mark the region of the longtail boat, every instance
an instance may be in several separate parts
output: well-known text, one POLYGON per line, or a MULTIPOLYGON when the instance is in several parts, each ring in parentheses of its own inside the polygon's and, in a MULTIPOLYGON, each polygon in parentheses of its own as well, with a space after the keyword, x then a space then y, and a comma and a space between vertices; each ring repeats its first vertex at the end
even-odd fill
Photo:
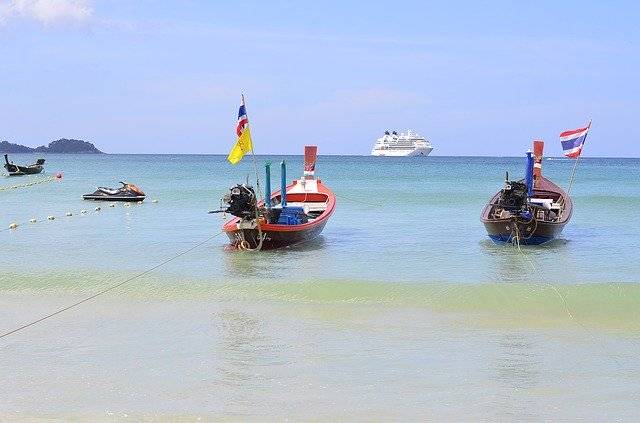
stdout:
POLYGON ((18 176, 25 175, 38 174, 42 172, 44 168, 45 159, 37 159, 36 163, 30 165, 24 166, 17 165, 9 161, 7 153, 4 155, 5 161, 4 167, 10 176, 18 176))
POLYGON ((292 246, 310 241, 319 236, 335 209, 336 201, 334 193, 319 179, 315 178, 315 168, 317 153, 317 146, 305 146, 304 172, 302 177, 287 185, 286 170, 286 162, 281 162, 281 189, 271 193, 270 164, 266 164, 265 200, 257 200, 253 187, 243 184, 236 185, 222 200, 223 205, 217 212, 231 213, 235 217, 225 223, 222 228, 228 237, 233 248, 241 250, 266 250, 292 246))
POLYGON ((569 195, 561 188, 550 180, 542 176, 543 141, 538 140, 534 142, 534 153, 527 152, 527 166, 524 180, 510 181, 507 173, 504 187, 493 196, 483 210, 481 218, 489 236, 495 243, 506 243, 511 242, 526 245, 539 245, 550 241, 558 237, 572 216, 572 201, 569 195))

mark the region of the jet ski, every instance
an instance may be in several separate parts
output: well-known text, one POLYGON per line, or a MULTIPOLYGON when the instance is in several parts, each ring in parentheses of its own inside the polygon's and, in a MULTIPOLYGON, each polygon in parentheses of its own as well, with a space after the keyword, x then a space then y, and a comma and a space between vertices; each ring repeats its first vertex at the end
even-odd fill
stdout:
POLYGON ((84 200, 107 201, 141 202, 147 197, 140 188, 133 184, 125 182, 119 182, 123 186, 119 188, 98 187, 94 193, 82 195, 84 200))

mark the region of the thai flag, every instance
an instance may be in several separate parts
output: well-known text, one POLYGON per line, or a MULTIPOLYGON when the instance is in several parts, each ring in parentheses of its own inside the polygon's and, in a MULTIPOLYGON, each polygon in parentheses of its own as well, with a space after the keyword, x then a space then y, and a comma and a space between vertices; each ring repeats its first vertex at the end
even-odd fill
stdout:
POLYGON ((578 158, 581 153, 589 130, 591 125, 591 121, 586 127, 565 131, 560 134, 560 139, 565 156, 571 158, 578 158))
POLYGON ((245 104, 244 100, 244 96, 242 96, 241 104, 239 110, 238 114, 238 118, 236 128, 236 133, 238 137, 240 137, 245 128, 248 123, 248 118, 246 112, 245 104))

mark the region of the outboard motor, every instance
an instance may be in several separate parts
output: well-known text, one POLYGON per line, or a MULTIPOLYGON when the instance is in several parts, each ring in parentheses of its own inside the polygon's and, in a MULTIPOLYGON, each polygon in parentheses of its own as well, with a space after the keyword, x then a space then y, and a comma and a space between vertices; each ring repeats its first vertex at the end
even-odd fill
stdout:
POLYGON ((502 189, 500 198, 498 202, 499 205, 506 210, 511 211, 519 211, 525 209, 527 205, 528 191, 528 187, 526 183, 522 182, 508 180, 508 173, 507 175, 504 188, 502 189))
POLYGON ((222 199, 222 203, 226 203, 227 207, 224 211, 241 218, 251 218, 255 217, 256 197, 254 189, 250 186, 243 184, 239 184, 230 189, 230 193, 226 194, 222 199))

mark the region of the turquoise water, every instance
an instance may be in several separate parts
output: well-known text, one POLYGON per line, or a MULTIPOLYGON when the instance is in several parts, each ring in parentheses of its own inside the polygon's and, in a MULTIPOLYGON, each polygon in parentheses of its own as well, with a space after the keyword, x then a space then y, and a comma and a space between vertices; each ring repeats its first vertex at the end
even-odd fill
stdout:
MULTIPOLYGON (((473 283, 494 282, 539 282, 541 278, 513 249, 493 245, 486 236, 478 217, 485 202, 502 184, 505 169, 512 175, 522 175, 522 158, 459 158, 431 157, 427 160, 383 158, 322 156, 318 164, 318 174, 338 195, 338 209, 319 240, 308 247, 259 255, 245 261, 223 250, 227 238, 219 237, 199 251, 165 267, 162 271, 181 276, 209 279, 248 277, 275 279, 308 278, 351 279, 384 281, 473 283)), ((219 231, 222 221, 220 216, 205 213, 216 207, 227 188, 251 173, 250 159, 235 168, 226 163, 223 156, 49 156, 47 171, 64 171, 63 181, 3 192, 0 224, 4 229, 12 222, 27 222, 31 217, 41 220, 52 214, 58 220, 24 225, 18 230, 2 234, 6 248, 3 259, 9 267, 21 272, 26 251, 30 251, 30 269, 50 272, 70 269, 111 271, 138 270, 219 231), (94 203, 81 201, 82 194, 93 191, 97 185, 116 185, 122 178, 139 184, 156 203, 110 209, 104 203, 102 212, 93 214, 94 203), (91 212, 86 216, 78 216, 83 208, 91 212)), ((541 248, 528 248, 526 252, 548 282, 567 283, 606 282, 637 282, 640 226, 640 161, 631 159, 583 159, 574 188, 575 214, 560 240, 541 248)), ((564 160, 545 161, 544 174, 566 187, 573 162, 564 160)), ((292 177, 301 173, 301 157, 286 157, 292 177)), ((27 161, 33 158, 16 156, 15 161, 27 161)), ((4 178, 3 183, 11 184, 18 180, 4 178)), ((270 161, 279 162, 283 157, 268 157, 270 161)))
MULTIPOLYGON (((0 417, 45 416, 88 418, 182 416, 319 419, 393 420, 409 418, 495 420, 639 418, 640 370, 637 358, 640 324, 640 159, 581 159, 573 190, 574 216, 559 240, 542 247, 493 246, 478 218, 485 202, 502 185, 505 171, 514 177, 522 174, 525 159, 464 157, 392 158, 320 156, 316 173, 337 195, 337 210, 318 241, 296 248, 254 254, 225 251, 226 237, 219 235, 189 253, 91 302, 0 341, 0 384, 16 388, 0 398, 0 417)), ((231 167, 222 156, 118 155, 93 156, 47 155, 45 176, 0 179, 0 332, 6 331, 147 269, 221 232, 222 216, 208 214, 228 188, 253 173, 250 159, 231 167), (81 197, 99 185, 116 185, 119 180, 134 182, 147 193, 147 202, 129 207, 82 201, 81 197), (64 171, 63 180, 2 191, 3 187, 37 180, 64 171), (12 221, 20 224, 16 230, 7 230, 12 221)), ((543 174, 566 188, 573 161, 551 158, 544 163, 543 174)), ((258 156, 260 164, 287 159, 290 178, 301 174, 302 156, 258 156)), ((33 156, 13 155, 14 162, 32 162, 33 156)))

